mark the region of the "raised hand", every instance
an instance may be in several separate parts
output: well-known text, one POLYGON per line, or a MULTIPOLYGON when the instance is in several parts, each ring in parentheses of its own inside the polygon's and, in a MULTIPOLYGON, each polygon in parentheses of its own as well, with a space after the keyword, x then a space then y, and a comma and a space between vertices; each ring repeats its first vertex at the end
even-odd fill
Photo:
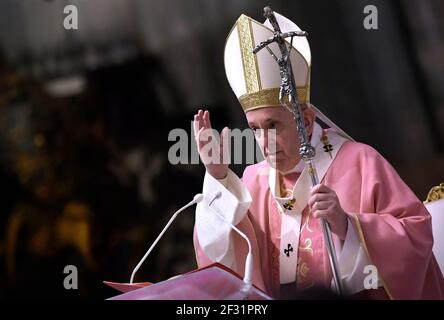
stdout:
POLYGON ((197 114, 194 117, 194 133, 198 150, 201 160, 204 164, 208 173, 217 179, 222 179, 227 176, 229 161, 230 159, 228 138, 230 130, 226 127, 222 130, 221 137, 217 131, 212 129, 211 124, 209 111, 199 110, 197 114))

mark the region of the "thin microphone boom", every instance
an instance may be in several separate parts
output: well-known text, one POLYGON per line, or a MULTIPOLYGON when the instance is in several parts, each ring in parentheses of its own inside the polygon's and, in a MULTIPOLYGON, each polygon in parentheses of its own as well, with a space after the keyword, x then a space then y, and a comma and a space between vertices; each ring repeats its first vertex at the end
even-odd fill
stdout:
POLYGON ((217 192, 213 200, 209 204, 210 209, 212 209, 221 220, 226 223, 242 237, 247 241, 248 245, 248 253, 246 259, 245 265, 245 269, 243 281, 245 284, 244 291, 247 297, 251 289, 253 281, 253 260, 252 247, 251 242, 247 236, 235 226, 231 223, 225 219, 225 217, 214 208, 211 205, 214 200, 221 197, 221 193, 217 192))
POLYGON ((154 242, 134 269, 131 276, 130 280, 130 284, 132 284, 134 279, 135 274, 154 248, 160 239, 175 219, 180 213, 189 207, 200 202, 203 198, 202 194, 196 194, 191 202, 181 208, 177 211, 175 212, 161 232, 154 242))

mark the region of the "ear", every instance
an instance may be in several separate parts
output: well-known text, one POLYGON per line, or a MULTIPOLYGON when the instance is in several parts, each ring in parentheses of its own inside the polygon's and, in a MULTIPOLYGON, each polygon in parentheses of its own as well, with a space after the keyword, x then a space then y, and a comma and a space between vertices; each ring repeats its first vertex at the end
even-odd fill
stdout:
POLYGON ((307 134, 310 136, 312 134, 315 120, 315 113, 313 109, 312 109, 309 104, 305 109, 304 107, 303 114, 304 122, 307 132, 307 134))

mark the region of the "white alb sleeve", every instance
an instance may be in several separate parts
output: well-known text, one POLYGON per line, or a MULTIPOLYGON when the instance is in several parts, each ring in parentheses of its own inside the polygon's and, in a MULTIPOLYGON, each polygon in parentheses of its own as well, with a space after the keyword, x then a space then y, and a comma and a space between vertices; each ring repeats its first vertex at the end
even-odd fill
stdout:
MULTIPOLYGON (((337 248, 336 251, 338 255, 338 265, 344 292, 347 295, 351 295, 366 289, 364 286, 365 282, 365 278, 369 275, 367 266, 371 266, 371 262, 365 251, 363 246, 360 242, 353 223, 347 217, 347 222, 348 224, 346 237, 341 247, 337 248)), ((378 280, 378 287, 382 285, 378 280)), ((332 289, 335 283, 332 280, 332 289)))
POLYGON ((215 210, 224 216, 225 220, 236 226, 246 215, 252 200, 250 194, 245 186, 235 173, 229 170, 226 178, 221 180, 216 179, 206 172, 203 187, 204 200, 197 204, 195 225, 199 244, 202 249, 208 258, 215 262, 219 262, 230 268, 235 268, 236 262, 233 245, 231 238, 232 229, 230 225, 222 220, 214 211, 215 210), (220 194, 220 196, 215 195, 220 194))

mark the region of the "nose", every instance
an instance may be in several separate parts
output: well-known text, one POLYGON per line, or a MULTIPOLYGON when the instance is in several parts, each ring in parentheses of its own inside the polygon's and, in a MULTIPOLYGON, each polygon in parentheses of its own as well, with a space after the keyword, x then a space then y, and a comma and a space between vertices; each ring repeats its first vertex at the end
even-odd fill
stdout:
POLYGON ((268 132, 265 130, 264 129, 263 136, 263 147, 267 154, 268 154, 269 148, 268 150, 268 145, 269 141, 268 132))
POLYGON ((255 135, 256 140, 264 156, 266 157, 270 155, 274 155, 276 153, 277 149, 277 135, 275 130, 273 129, 260 129, 259 134, 255 135))
POLYGON ((264 156, 267 156, 268 154, 268 139, 269 141, 268 135, 266 130, 262 129, 260 131, 260 135, 256 137, 258 143, 260 147, 263 152, 264 156))

